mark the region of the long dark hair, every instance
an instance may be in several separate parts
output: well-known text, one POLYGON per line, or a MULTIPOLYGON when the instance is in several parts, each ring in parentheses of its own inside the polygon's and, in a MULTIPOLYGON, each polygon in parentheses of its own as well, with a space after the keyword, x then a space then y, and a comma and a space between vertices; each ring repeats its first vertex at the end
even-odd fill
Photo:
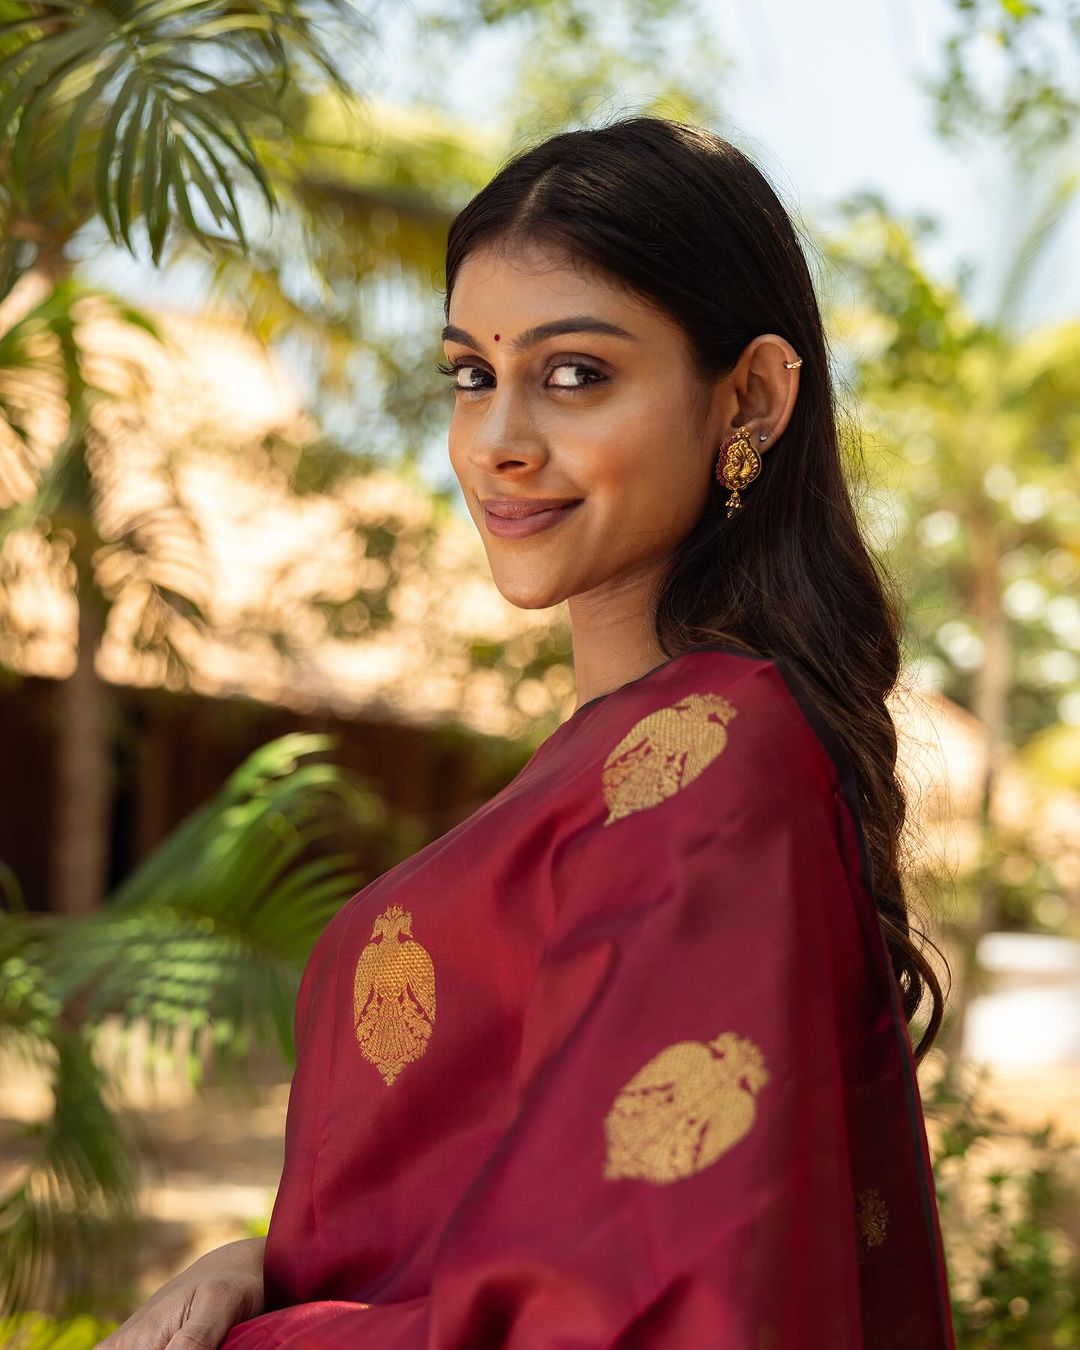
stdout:
POLYGON ((875 561, 862 538, 842 464, 837 410, 823 325, 811 277, 794 225, 765 176, 737 147, 704 129, 652 116, 633 116, 597 128, 565 131, 515 155, 454 219, 448 237, 445 308, 447 319, 455 276, 465 257, 482 244, 508 248, 539 242, 604 271, 664 308, 686 331, 698 375, 707 384, 733 367, 745 346, 758 334, 772 331, 788 339, 803 360, 798 398, 780 443, 762 458, 761 474, 743 493, 744 507, 728 518, 723 504, 729 490, 714 480, 702 518, 675 552, 658 594, 654 625, 660 647, 670 658, 704 642, 729 640, 761 656, 786 658, 807 681, 815 706, 844 743, 853 761, 878 913, 909 1023, 928 992, 932 1008, 915 1056, 921 1061, 939 1031, 945 1003, 939 979, 919 943, 937 947, 911 926, 899 855, 907 799, 896 773, 897 736, 886 700, 900 673, 902 632, 895 584, 875 561))

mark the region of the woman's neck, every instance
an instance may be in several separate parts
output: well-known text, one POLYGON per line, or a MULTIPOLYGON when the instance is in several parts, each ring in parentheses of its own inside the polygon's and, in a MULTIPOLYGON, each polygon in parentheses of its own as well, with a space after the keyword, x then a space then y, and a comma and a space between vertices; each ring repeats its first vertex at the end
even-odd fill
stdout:
POLYGON ((581 595, 570 597, 568 604, 572 630, 573 654, 577 698, 575 709, 651 671, 667 659, 656 638, 653 621, 658 570, 629 579, 620 578, 581 595))

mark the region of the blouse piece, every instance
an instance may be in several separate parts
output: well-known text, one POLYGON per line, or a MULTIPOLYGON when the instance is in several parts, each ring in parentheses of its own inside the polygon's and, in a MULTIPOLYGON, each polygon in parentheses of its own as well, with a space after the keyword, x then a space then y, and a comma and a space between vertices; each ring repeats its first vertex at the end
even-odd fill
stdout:
POLYGON ((362 889, 330 921, 307 963, 296 1002, 297 1066, 288 1107, 284 1167, 265 1248, 266 1311, 231 1330, 222 1350, 655 1350, 955 1350, 934 1186, 910 1039, 876 911, 851 762, 787 665, 716 643, 692 649, 579 709, 542 744, 515 778, 467 819, 362 889))

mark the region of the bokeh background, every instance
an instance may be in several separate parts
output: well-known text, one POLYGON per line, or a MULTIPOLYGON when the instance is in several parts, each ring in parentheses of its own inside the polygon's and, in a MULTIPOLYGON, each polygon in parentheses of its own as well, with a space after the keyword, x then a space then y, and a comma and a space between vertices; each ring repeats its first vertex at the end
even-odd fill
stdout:
POLYGON ((413 0, 0 0, 0 1344, 88 1347, 167 1278, 214 1244, 265 1231, 280 1165, 296 986, 307 953, 331 913, 363 884, 461 820, 508 781, 575 703, 565 610, 516 611, 496 593, 445 455, 449 407, 439 361, 447 224, 509 154, 555 131, 642 111, 693 121, 734 139, 767 173, 798 222, 827 315, 853 490, 866 531, 904 601, 906 669, 892 701, 910 810, 905 842, 914 915, 948 958, 953 982, 944 1033, 920 1069, 961 1347, 1080 1346, 1080 159, 1080 3, 1060 0, 413 0))

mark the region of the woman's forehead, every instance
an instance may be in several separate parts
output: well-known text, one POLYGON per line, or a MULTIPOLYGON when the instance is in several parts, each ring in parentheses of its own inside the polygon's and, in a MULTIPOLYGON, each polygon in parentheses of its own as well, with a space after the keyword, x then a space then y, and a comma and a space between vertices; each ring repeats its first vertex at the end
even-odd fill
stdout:
POLYGON ((465 329, 479 337, 492 338, 497 331, 502 342, 518 337, 528 328, 580 315, 612 326, 612 336, 633 336, 649 325, 663 321, 647 298, 637 296, 620 280, 575 260, 553 253, 509 254, 485 248, 469 255, 458 270, 449 309, 450 327, 465 329))

